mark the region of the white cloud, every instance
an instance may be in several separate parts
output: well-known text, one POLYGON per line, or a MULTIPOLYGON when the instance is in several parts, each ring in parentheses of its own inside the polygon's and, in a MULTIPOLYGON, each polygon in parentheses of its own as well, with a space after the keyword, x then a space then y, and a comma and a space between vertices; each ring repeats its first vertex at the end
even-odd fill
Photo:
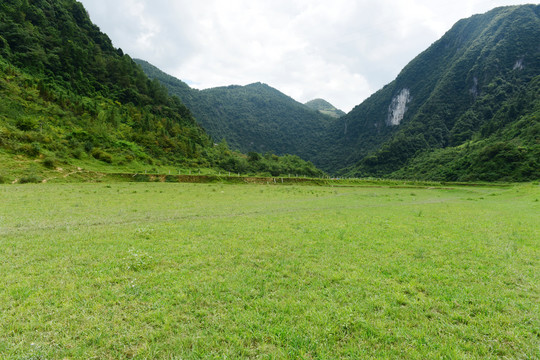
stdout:
POLYGON ((93 21, 110 36, 114 44, 132 56, 147 60, 167 72, 200 88, 237 84, 242 85, 259 81, 264 82, 303 102, 319 96, 347 111, 394 78, 409 61, 441 36, 458 20, 476 13, 485 12, 496 6, 524 3, 528 1, 502 0, 399 0, 231 0, 227 1, 213 0, 82 0, 93 21))

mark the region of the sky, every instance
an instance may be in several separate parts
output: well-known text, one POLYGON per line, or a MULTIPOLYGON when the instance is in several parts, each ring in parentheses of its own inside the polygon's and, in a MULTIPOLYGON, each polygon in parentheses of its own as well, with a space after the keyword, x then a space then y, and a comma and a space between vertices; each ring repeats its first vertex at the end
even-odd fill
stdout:
POLYGON ((303 103, 316 98, 322 98, 347 112, 395 78, 406 64, 436 41, 459 20, 500 6, 533 3, 538 1, 488 0, 238 0, 81 0, 94 23, 111 38, 114 45, 132 57, 146 60, 167 73, 188 83, 191 87, 199 89, 230 85, 245 85, 256 82, 264 82, 303 103))

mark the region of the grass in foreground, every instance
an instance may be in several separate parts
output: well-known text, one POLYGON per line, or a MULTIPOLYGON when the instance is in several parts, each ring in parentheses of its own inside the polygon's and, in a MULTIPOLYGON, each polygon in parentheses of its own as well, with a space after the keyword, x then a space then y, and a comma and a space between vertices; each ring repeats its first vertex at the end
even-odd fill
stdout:
POLYGON ((418 189, 146 183, 119 183, 115 184, 68 184, 0 185, 0 353, 5 359, 96 358, 164 358, 168 359, 227 358, 540 358, 539 209, 539 185, 525 185, 507 188, 418 189))

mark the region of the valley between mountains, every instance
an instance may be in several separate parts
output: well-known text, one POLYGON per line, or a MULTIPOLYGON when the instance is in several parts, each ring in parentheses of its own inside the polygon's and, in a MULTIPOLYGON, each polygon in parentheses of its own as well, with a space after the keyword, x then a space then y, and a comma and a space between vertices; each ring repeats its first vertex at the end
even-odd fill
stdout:
POLYGON ((441 38, 407 65, 394 81, 346 114, 321 99, 303 105, 268 85, 259 83, 243 86, 233 86, 201 90, 192 89, 184 82, 166 74, 143 60, 135 60, 150 78, 158 80, 190 108, 195 117, 215 140, 225 139, 234 148, 244 152, 253 151, 296 154, 330 173, 358 177, 368 176, 455 181, 494 180, 516 181, 536 179, 540 176, 539 113, 540 52, 537 40, 540 36, 539 5, 502 7, 460 21, 441 38))
POLYGON ((0 14, 0 154, 19 170, 3 169, 6 178, 43 171, 36 163, 51 169, 69 164, 97 170, 113 168, 119 171, 138 172, 142 169, 177 169, 277 176, 292 173, 308 176, 322 176, 323 172, 333 176, 390 178, 443 181, 526 181, 540 178, 540 47, 540 5, 504 6, 460 21, 441 38, 411 61, 395 79, 346 114, 320 98, 303 105, 269 85, 260 83, 197 90, 142 60, 135 60, 112 46, 112 41, 91 22, 82 4, 69 0, 47 2, 43 0, 24 5, 3 1, 0 14))

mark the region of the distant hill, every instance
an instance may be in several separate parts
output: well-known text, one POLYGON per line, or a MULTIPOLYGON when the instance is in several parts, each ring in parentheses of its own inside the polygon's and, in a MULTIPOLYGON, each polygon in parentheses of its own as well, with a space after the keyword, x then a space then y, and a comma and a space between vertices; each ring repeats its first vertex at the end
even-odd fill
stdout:
POLYGON ((331 104, 325 100, 321 99, 314 99, 304 104, 308 107, 312 109, 320 112, 326 115, 330 116, 334 118, 338 118, 346 114, 345 112, 336 108, 331 104))
POLYGON ((269 151, 279 154, 294 154, 306 159, 314 158, 318 150, 318 145, 332 118, 309 108, 277 90, 265 84, 256 83, 245 86, 230 86, 201 90, 191 89, 186 83, 167 74, 145 61, 136 59, 148 76, 159 81, 167 87, 170 93, 179 97, 193 113, 195 118, 212 137, 218 143, 224 138, 231 147, 246 152, 252 151, 263 152, 269 151))
POLYGON ((453 180, 523 180, 540 178, 540 94, 539 90, 540 76, 540 5, 524 5, 497 8, 487 13, 459 21, 439 40, 409 63, 394 80, 355 108, 348 114, 333 122, 324 147, 315 161, 326 169, 342 169, 340 173, 355 176, 366 176, 453 180))

